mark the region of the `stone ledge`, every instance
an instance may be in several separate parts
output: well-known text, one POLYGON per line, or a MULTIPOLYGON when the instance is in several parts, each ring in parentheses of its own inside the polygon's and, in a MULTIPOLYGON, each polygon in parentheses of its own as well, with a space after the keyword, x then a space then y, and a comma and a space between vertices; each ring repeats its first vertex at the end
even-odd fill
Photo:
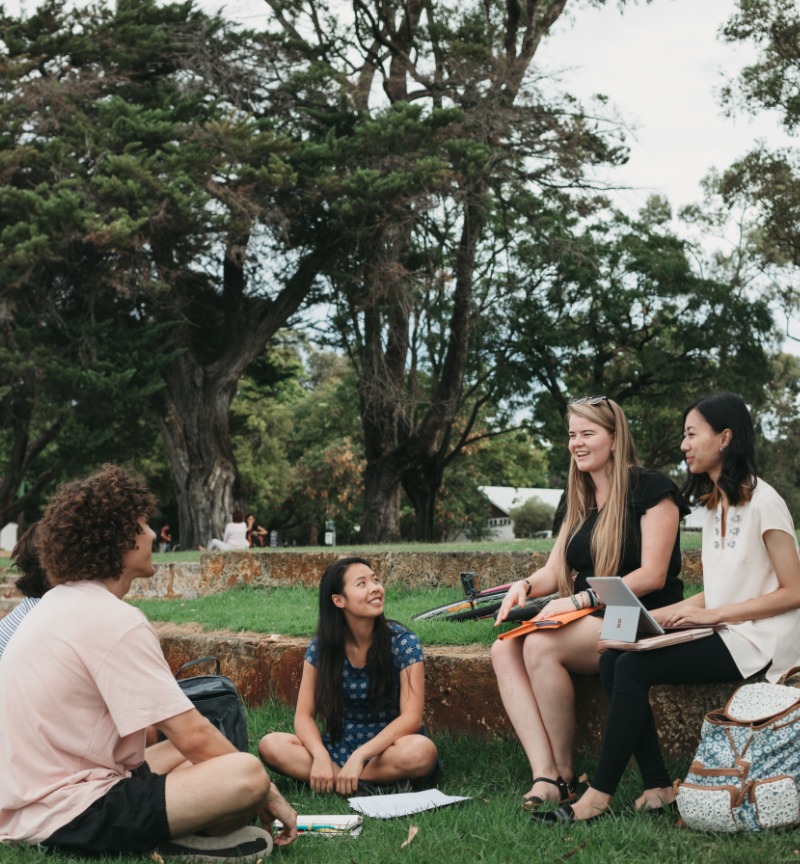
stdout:
MULTIPOLYGON (((134 580, 128 599, 190 599, 246 586, 275 587, 283 585, 298 585, 315 588, 325 567, 338 557, 348 554, 346 549, 311 552, 238 551, 202 554, 199 562, 158 563, 153 578, 134 580)), ((546 561, 546 553, 537 552, 378 552, 368 556, 384 584, 423 588, 452 587, 457 598, 461 592, 459 573, 470 570, 477 572, 481 586, 486 587, 523 578, 546 561)), ((12 582, 0 578, 0 617, 14 607, 21 597, 12 582)), ((700 579, 699 550, 688 550, 683 553, 684 580, 689 583, 698 583, 700 579)))
MULTIPOLYGON (((296 704, 303 659, 309 640, 245 632, 203 631, 199 625, 178 625, 154 622, 163 650, 173 672, 185 663, 206 655, 219 656, 222 672, 233 679, 247 704, 257 705, 274 698, 289 706, 296 704)), ((500 700, 487 646, 426 646, 426 689, 425 722, 433 734, 438 730, 484 737, 513 734, 500 700)), ((737 684, 726 683, 700 686, 678 685, 653 687, 651 698, 663 749, 669 759, 691 760, 697 747, 702 720, 707 712, 724 706, 737 684)), ((606 715, 606 701, 597 677, 577 676, 576 680, 576 738, 579 748, 594 755, 598 752, 606 715)))
MULTIPOLYGON (((156 565, 156 573, 151 579, 135 581, 128 596, 132 599, 147 598, 193 598, 245 586, 275 587, 283 585, 298 585, 315 588, 325 567, 337 558, 349 554, 344 548, 319 552, 279 552, 250 550, 202 554, 199 562, 156 565)), ((452 587, 460 597, 461 588, 459 574, 463 571, 475 571, 483 588, 526 577, 534 568, 542 566, 548 556, 540 552, 377 552, 368 556, 378 575, 387 586, 400 585, 419 588, 452 587)), ((699 550, 688 550, 683 553, 683 577, 686 582, 695 584, 701 582, 699 550)))

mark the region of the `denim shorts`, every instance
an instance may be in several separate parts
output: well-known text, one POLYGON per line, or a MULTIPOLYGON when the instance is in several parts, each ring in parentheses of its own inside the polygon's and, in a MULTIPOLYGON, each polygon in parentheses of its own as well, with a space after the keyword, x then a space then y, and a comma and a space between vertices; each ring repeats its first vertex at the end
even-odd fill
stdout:
POLYGON ((76 852, 86 855, 105 853, 130 853, 151 851, 170 838, 167 816, 165 792, 166 776, 153 773, 144 762, 127 778, 121 780, 77 817, 56 831, 40 845, 66 852, 76 852))

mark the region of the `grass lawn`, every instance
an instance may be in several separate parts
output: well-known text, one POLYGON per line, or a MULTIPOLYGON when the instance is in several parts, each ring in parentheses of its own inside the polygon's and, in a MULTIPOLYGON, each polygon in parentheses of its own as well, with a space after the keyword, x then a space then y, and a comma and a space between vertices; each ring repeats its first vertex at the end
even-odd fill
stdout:
MULTIPOLYGON (((589 826, 549 828, 533 827, 520 808, 520 796, 528 789, 530 777, 519 746, 513 740, 480 741, 450 736, 435 736, 445 767, 437 787, 447 794, 470 796, 467 802, 410 817, 387 820, 366 819, 360 838, 300 837, 290 848, 274 851, 272 859, 322 864, 371 864, 407 861, 416 864, 532 864, 554 864, 568 860, 573 864, 675 864, 680 861, 695 864, 776 864, 800 861, 800 833, 794 831, 732 836, 706 835, 679 828, 675 814, 635 814, 630 806, 639 791, 636 773, 629 769, 615 801, 614 815, 589 826), (412 825, 419 830, 409 846, 401 849, 412 825)), ((334 795, 318 796, 294 781, 276 778, 280 788, 299 814, 351 813, 347 801, 334 795)), ((291 729, 291 713, 285 708, 269 705, 249 711, 252 746, 269 729, 291 729)), ((60 855, 46 855, 35 849, 7 848, 0 853, 3 864, 75 864, 77 859, 60 855)), ((120 864, 117 856, 91 860, 96 864, 120 864)), ((591 759, 578 760, 578 771, 592 771, 591 759)), ((686 766, 673 766, 676 777, 684 775, 686 766)), ((139 856, 121 859, 125 862, 148 860, 139 856)))
MULTIPOLYGON (((316 589, 288 586, 275 588, 242 588, 194 599, 154 599, 131 601, 151 619, 176 623, 197 623, 207 630, 221 629, 279 634, 289 636, 310 637, 315 630, 318 612, 318 594, 316 589)), ((427 589, 389 586, 386 593, 386 616, 399 621, 417 633, 424 645, 452 645, 475 643, 490 645, 502 630, 513 628, 517 624, 505 624, 495 628, 493 618, 462 622, 430 620, 411 621, 413 615, 442 604, 458 600, 461 595, 457 588, 427 589)), ((686 586, 687 595, 697 591, 698 587, 686 586)))
MULTIPOLYGON (((679 828, 675 814, 635 814, 630 805, 639 792, 638 775, 630 768, 617 795, 613 815, 591 826, 548 828, 533 827, 520 807, 520 797, 529 787, 531 777, 519 745, 511 738, 486 741, 450 735, 434 735, 445 765, 437 787, 447 794, 470 796, 468 802, 410 817, 384 821, 367 819, 360 838, 301 837, 286 850, 276 850, 273 859, 321 864, 370 864, 405 861, 417 864, 519 864, 569 862, 573 864, 675 864, 680 861, 695 864, 777 864, 800 861, 800 833, 793 831, 734 836, 706 835, 679 828), (401 848, 412 826, 419 830, 409 847, 401 848)), ((152 619, 197 622, 208 628, 242 629, 310 637, 316 621, 316 590, 290 587, 274 589, 240 589, 195 600, 148 600, 135 603, 152 619)), ((410 622, 412 614, 455 598, 453 589, 433 591, 391 587, 387 593, 387 613, 412 627, 426 644, 491 643, 497 634, 491 620, 462 623, 410 622)), ((318 796, 294 781, 276 778, 284 794, 300 814, 350 813, 348 803, 334 795, 318 796)), ((274 702, 248 710, 252 750, 266 731, 292 729, 292 710, 274 702)), ((77 858, 27 848, 0 848, 0 864, 75 864, 77 858)), ((92 858, 93 864, 147 860, 145 856, 115 857, 92 858)), ((579 757, 577 771, 592 773, 593 755, 579 757)), ((675 778, 685 776, 687 764, 671 766, 675 778)), ((178 553, 157 558, 185 561, 191 553, 178 553)))

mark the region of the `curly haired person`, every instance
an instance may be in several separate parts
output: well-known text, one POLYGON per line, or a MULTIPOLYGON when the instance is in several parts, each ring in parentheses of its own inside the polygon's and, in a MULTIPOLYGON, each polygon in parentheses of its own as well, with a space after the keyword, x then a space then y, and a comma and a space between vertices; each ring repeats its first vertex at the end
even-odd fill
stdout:
POLYGON ((122 601, 134 580, 153 577, 152 549, 154 534, 148 523, 156 501, 145 485, 120 468, 108 465, 92 476, 62 485, 49 502, 37 530, 39 558, 53 587, 20 624, 0 664, 0 842, 35 844, 82 855, 149 852, 237 861, 268 855, 274 843, 270 832, 248 825, 257 815, 268 830, 276 818, 284 824, 274 842, 284 846, 296 837, 296 814, 276 789, 256 757, 240 752, 197 710, 179 688, 165 660, 156 633, 141 611, 122 601), (146 728, 153 725, 167 738, 146 748, 146 728))

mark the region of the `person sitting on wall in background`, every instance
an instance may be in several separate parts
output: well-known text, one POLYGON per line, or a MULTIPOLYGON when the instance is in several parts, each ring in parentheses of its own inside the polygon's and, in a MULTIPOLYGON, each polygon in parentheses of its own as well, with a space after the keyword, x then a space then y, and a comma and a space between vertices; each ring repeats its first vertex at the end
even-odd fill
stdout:
MULTIPOLYGON (((211 539, 208 545, 208 551, 212 551, 216 550, 225 551, 240 549, 246 549, 250 546, 247 536, 247 525, 244 518, 243 510, 235 509, 232 515, 232 521, 226 524, 222 540, 215 538, 211 539)), ((200 546, 200 550, 205 550, 205 547, 200 546)))
POLYGON ((439 768, 437 746, 425 735, 422 720, 425 694, 423 650, 417 636, 398 623, 384 618, 384 589, 367 560, 349 556, 333 562, 322 575, 319 594, 319 618, 315 637, 306 653, 294 721, 295 734, 272 732, 261 738, 258 751, 267 766, 297 780, 306 781, 315 792, 335 792, 343 796, 373 790, 374 786, 426 780, 439 768), (315 719, 322 718, 326 735, 321 735, 315 719))
POLYGON ((21 575, 15 582, 15 586, 23 595, 23 600, 9 613, 0 620, 0 656, 1 658, 11 637, 27 614, 37 605, 39 601, 52 586, 41 566, 36 545, 37 523, 33 523, 20 537, 12 552, 13 565, 21 575))
POLYGON ((59 486, 36 529, 38 554, 49 580, 56 584, 17 628, 0 664, 0 843, 34 844, 78 855, 149 853, 158 848, 160 855, 215 856, 223 860, 269 855, 273 841, 269 832, 247 824, 257 815, 268 830, 276 818, 284 824, 274 842, 285 846, 296 837, 296 815, 271 782, 256 756, 240 752, 192 705, 175 680, 165 660, 156 633, 142 612, 122 600, 135 580, 153 577, 152 547, 155 534, 148 524, 156 501, 146 486, 118 467, 109 465, 93 476, 59 486), (168 740, 145 746, 146 728, 152 723, 168 740))
POLYGON ((703 591, 679 603, 650 612, 664 627, 726 625, 708 637, 647 652, 607 651, 600 656, 600 678, 610 702, 600 758, 589 788, 578 801, 550 813, 532 814, 535 819, 548 825, 598 819, 608 812, 614 794, 631 756, 636 758, 645 790, 635 803, 636 810, 658 810, 668 807, 677 798, 662 756, 649 699, 649 688, 654 685, 736 682, 766 669, 766 680, 774 682, 800 662, 800 557, 793 520, 782 497, 756 473, 754 432, 751 417, 740 395, 720 393, 698 399, 684 411, 682 448, 689 473, 683 490, 690 502, 704 506, 706 514, 702 532, 703 591))
MULTIPOLYGON (((661 473, 640 468, 627 419, 619 405, 604 395, 577 399, 569 404, 567 414, 570 459, 566 511, 554 545, 545 565, 526 579, 512 584, 498 613, 497 624, 505 620, 513 606, 524 606, 527 598, 545 596, 558 590, 561 597, 548 603, 534 621, 599 605, 586 580, 589 576, 621 576, 648 609, 683 599, 678 528, 682 512, 688 512, 674 483, 661 473)), ((564 803, 577 799, 577 777, 572 759, 575 719, 573 675, 595 675, 598 671, 597 644, 602 624, 602 610, 555 629, 496 641, 490 651, 501 699, 530 764, 533 783, 521 801, 525 810, 533 810, 550 801, 564 803)))
POLYGON ((268 531, 256 521, 255 515, 251 513, 246 516, 247 533, 246 534, 250 548, 262 548, 266 546, 268 541, 268 531))
POLYGON ((167 522, 161 528, 159 534, 159 551, 162 553, 170 552, 172 541, 170 526, 167 522))

